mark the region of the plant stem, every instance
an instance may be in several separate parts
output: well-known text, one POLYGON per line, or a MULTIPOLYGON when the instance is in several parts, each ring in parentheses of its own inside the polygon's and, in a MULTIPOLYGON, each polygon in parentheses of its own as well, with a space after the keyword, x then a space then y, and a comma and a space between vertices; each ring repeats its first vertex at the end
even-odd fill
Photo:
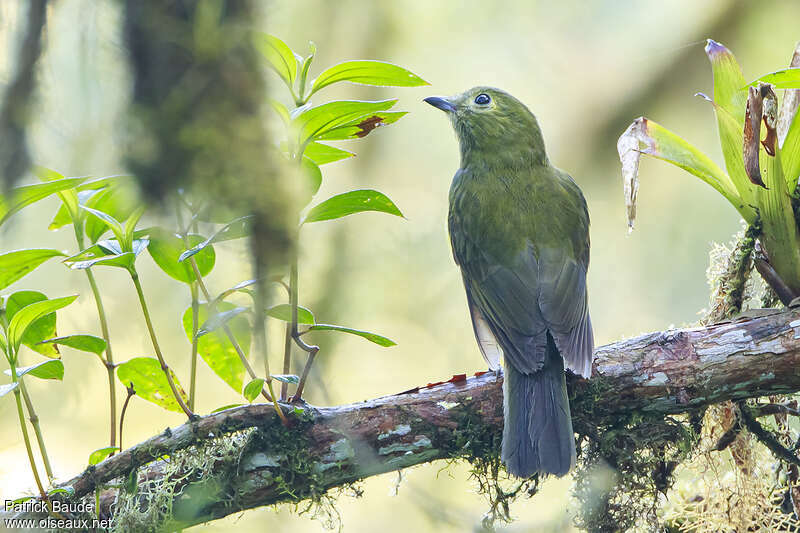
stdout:
POLYGON ((24 384, 24 379, 20 377, 18 387, 22 394, 28 413, 30 422, 33 427, 40 451, 47 476, 51 483, 54 479, 51 464, 47 452, 39 422, 39 418, 35 411, 31 398, 24 384))
POLYGON ((186 415, 191 419, 195 417, 194 413, 187 406, 179 392, 172 378, 169 367, 165 361, 158 343, 145 299, 142 287, 136 270, 132 268, 130 274, 138 295, 141 307, 155 352, 174 396, 179 405, 186 415))
MULTIPOLYGON (((101 328, 102 336, 106 343, 105 358, 102 360, 107 371, 109 387, 110 409, 110 434, 109 445, 113 448, 116 444, 116 392, 114 378, 114 363, 111 345, 107 318, 99 289, 91 269, 85 269, 86 276, 91 288, 96 305, 101 328)), ((77 223, 73 223, 77 243, 80 249, 84 250, 84 239, 81 227, 77 223)))
MULTIPOLYGON (((256 379, 257 377, 241 347, 235 338, 232 331, 228 325, 224 324, 222 328, 238 355, 246 370, 251 379, 256 379)), ((196 263, 192 256, 190 263, 193 269, 197 283, 208 303, 210 315, 216 313, 216 306, 206 286, 203 281, 196 263)), ((267 401, 272 401, 272 397, 262 387, 262 394, 267 401)))
MULTIPOLYGON (((292 332, 292 328, 290 323, 287 323, 285 330, 284 355, 283 368, 283 373, 286 375, 290 374, 291 370, 291 354, 292 332)), ((281 385, 280 400, 285 401, 288 395, 288 383, 282 381, 281 385)))
POLYGON ((194 410, 195 406, 196 382, 197 361, 198 351, 198 341, 197 334, 199 327, 199 304, 197 282, 192 282, 190 287, 192 302, 192 343, 191 362, 190 381, 189 404, 190 409, 194 410))
MULTIPOLYGON (((21 392, 19 386, 13 392, 15 397, 19 421, 22 432, 25 445, 31 468, 38 490, 43 501, 47 501, 47 496, 38 473, 25 421, 24 416, 21 398, 21 392)), ((12 381, 18 384, 18 379, 16 373, 16 364, 12 362, 14 355, 9 359, 12 381)))
POLYGON ((127 395, 122 407, 120 418, 120 422, 119 447, 121 451, 122 449, 123 425, 125 416, 130 399, 136 394, 132 382, 130 382, 127 388, 127 395))
POLYGON ((288 426, 288 421, 283 413, 273 389, 271 372, 269 366, 265 326, 266 319, 265 306, 264 304, 266 300, 264 276, 259 267, 257 260, 256 273, 256 278, 258 282, 256 285, 256 292, 254 300, 254 320, 253 335, 257 353, 263 354, 265 371, 265 383, 273 400, 275 410, 284 426, 288 426))
POLYGON ((292 253, 290 271, 290 303, 292 316, 291 327, 291 335, 297 345, 302 349, 308 353, 308 359, 302 373, 295 393, 292 398, 292 402, 297 401, 301 399, 307 377, 310 371, 314 358, 319 351, 319 347, 315 345, 308 345, 302 340, 298 331, 298 295, 299 291, 298 286, 299 238, 295 242, 295 247, 292 253))

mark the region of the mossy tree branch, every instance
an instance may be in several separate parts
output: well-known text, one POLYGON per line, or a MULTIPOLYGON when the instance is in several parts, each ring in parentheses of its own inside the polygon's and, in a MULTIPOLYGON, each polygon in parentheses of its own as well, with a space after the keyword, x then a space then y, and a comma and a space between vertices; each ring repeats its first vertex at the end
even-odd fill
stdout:
MULTIPOLYGON (((120 519, 127 508, 146 509, 155 488, 170 497, 172 513, 158 515, 159 525, 188 526, 254 507, 321 496, 326 490, 375 475, 440 459, 486 457, 496 453, 502 426, 502 377, 487 373, 351 405, 293 410, 285 406, 292 424, 287 428, 279 423, 272 404, 247 405, 206 416, 159 434, 108 459, 61 485, 75 489, 71 499, 92 498, 96 487, 101 487, 101 515, 120 519), (130 480, 137 481, 138 489, 132 492, 130 480)), ((712 403, 800 391, 800 310, 765 312, 762 316, 708 326, 652 333, 597 348, 592 380, 572 379, 570 389, 576 430, 580 432, 626 413, 674 414, 694 411, 712 403)))

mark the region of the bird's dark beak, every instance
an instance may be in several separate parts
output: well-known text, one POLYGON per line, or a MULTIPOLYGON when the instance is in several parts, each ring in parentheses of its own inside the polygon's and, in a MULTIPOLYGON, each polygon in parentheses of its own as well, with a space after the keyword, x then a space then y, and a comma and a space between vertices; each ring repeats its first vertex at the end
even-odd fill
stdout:
POLYGON ((444 97, 432 96, 424 99, 425 102, 443 111, 448 112, 454 112, 456 108, 451 101, 444 97))

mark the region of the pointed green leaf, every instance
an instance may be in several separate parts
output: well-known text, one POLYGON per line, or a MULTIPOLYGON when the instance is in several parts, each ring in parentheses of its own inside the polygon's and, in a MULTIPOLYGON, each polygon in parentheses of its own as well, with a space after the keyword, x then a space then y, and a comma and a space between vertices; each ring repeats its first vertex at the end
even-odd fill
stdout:
POLYGON ((239 283, 232 287, 224 291, 217 296, 216 302, 220 302, 235 292, 240 291, 257 283, 257 280, 253 279, 249 279, 239 283))
POLYGON ((31 272, 45 261, 53 257, 67 255, 60 251, 52 249, 24 249, 5 253, 0 255, 0 290, 2 290, 31 272))
POLYGON ((122 223, 109 214, 99 210, 84 205, 80 205, 81 209, 86 211, 106 224, 110 228, 116 239, 118 241, 123 245, 123 252, 130 251, 124 249, 125 237, 125 232, 122 223))
POLYGON ((309 142, 304 151, 304 156, 309 158, 318 165, 323 165, 351 157, 354 157, 355 154, 326 144, 315 142, 309 142))
MULTIPOLYGON (((57 347, 51 345, 47 346, 37 345, 40 340, 56 335, 56 313, 50 313, 34 321, 28 328, 22 339, 22 343, 37 352, 48 357, 59 357, 59 353, 57 347)), ((21 309, 33 303, 47 300, 46 294, 36 291, 18 291, 9 296, 6 301, 6 319, 10 321, 21 309)))
MULTIPOLYGON (((233 345, 223 331, 218 330, 198 338, 198 352, 207 365, 224 381, 238 393, 242 390, 243 382, 246 370, 233 345)), ((248 321, 243 315, 231 319, 227 324, 238 344, 246 356, 249 352, 252 330, 248 321)), ((182 323, 184 331, 188 340, 192 342, 192 310, 190 306, 182 315, 182 323)), ((208 307, 204 305, 199 308, 198 321, 200 325, 208 319, 208 307)), ((232 309, 236 306, 226 302, 219 302, 215 305, 218 311, 227 311, 232 309)))
POLYGON ((217 408, 211 411, 211 414, 217 413, 225 410, 230 409, 244 405, 245 404, 239 403, 234 403, 232 404, 228 404, 217 408))
POLYGON ((38 319, 70 304, 77 298, 77 295, 58 298, 32 303, 22 308, 14 314, 9 324, 8 331, 8 341, 15 351, 18 349, 27 330, 38 319))
POLYGON ((227 224, 207 239, 193 246, 184 252, 179 257, 179 261, 184 261, 188 258, 196 254, 211 244, 224 241, 245 237, 250 235, 252 231, 252 225, 255 218, 251 215, 247 215, 236 219, 227 224))
POLYGON ((403 217, 402 213, 390 199, 381 192, 369 189, 351 191, 334 196, 311 208, 304 219, 303 224, 308 223, 334 219, 361 212, 370 211, 382 212, 403 217))
POLYGON ((106 350, 107 345, 106 341, 102 338, 91 335, 83 334, 72 335, 52 338, 40 341, 39 344, 44 344, 63 345, 78 350, 95 354, 99 356, 106 350))
POLYGON ((413 73, 399 66, 386 62, 370 60, 356 60, 340 63, 323 71, 313 82, 310 95, 331 84, 343 81, 361 84, 379 86, 410 87, 428 85, 430 84, 413 73))
MULTIPOLYGON (((101 190, 89 191, 82 203, 88 207, 108 214, 116 220, 128 220, 135 208, 133 200, 133 192, 120 183, 115 183, 110 186, 101 190)), ((95 243, 109 228, 108 224, 98 217, 88 216, 85 223, 85 233, 90 242, 95 243)))
POLYGON ((345 140, 359 138, 363 138, 377 128, 392 124, 407 114, 407 112, 378 112, 363 116, 331 129, 315 138, 322 140, 345 140))
POLYGON ((764 75, 747 85, 750 86, 757 86, 760 82, 772 84, 775 89, 800 89, 800 68, 788 68, 764 75))
POLYGON ((793 119, 780 150, 781 161, 789 193, 793 193, 800 178, 800 117, 800 113, 797 113, 793 119))
POLYGON ((68 497, 74 495, 75 491, 74 487, 70 486, 66 486, 64 487, 58 487, 48 490, 48 495, 64 494, 68 496, 68 497))
POLYGON ((263 388, 265 380, 262 378, 256 378, 247 383, 242 392, 242 395, 251 403, 256 399, 261 392, 263 388))
POLYGON ((10 393, 15 390, 18 386, 18 383, 7 383, 9 384, 4 384, 0 385, 0 398, 10 393))
MULTIPOLYGON (((168 381, 157 359, 148 357, 137 357, 117 366, 117 377, 124 386, 133 383, 136 395, 165 409, 176 412, 183 412, 180 406, 174 397, 168 381)), ((170 370, 173 382, 184 401, 189 402, 174 373, 170 370)))
POLYGON ((130 269, 134 263, 137 256, 149 246, 149 239, 135 239, 132 244, 133 251, 129 252, 122 252, 122 249, 117 240, 106 240, 100 241, 96 244, 63 261, 69 268, 78 270, 89 268, 96 266, 107 266, 130 269))
POLYGON ((72 217, 67 208, 65 204, 62 202, 52 220, 48 226, 48 230, 56 230, 68 224, 72 223, 72 217))
POLYGON ((68 178, 42 183, 18 187, 11 190, 8 196, 0 195, 0 226, 12 215, 27 206, 60 191, 73 188, 87 180, 86 176, 85 177, 68 178))
POLYGON ((118 447, 106 447, 95 450, 90 454, 88 462, 89 465, 97 465, 111 455, 115 453, 121 449, 118 447))
POLYGON ((297 60, 291 48, 281 40, 274 36, 264 33, 258 33, 254 34, 254 44, 256 48, 267 60, 269 65, 281 78, 290 87, 294 86, 297 70, 297 60))
MULTIPOLYGON (((291 306, 288 304, 278 304, 268 309, 265 313, 269 316, 286 322, 291 322, 292 320, 291 306)), ((298 324, 315 324, 315 317, 311 311, 301 306, 298 306, 298 324)))
POLYGON ((309 202, 318 191, 322 182, 322 174, 320 168, 309 158, 304 155, 301 163, 301 167, 303 175, 306 179, 306 185, 305 189, 307 196, 309 202))
POLYGON ((397 103, 396 99, 379 101, 336 101, 309 108, 292 119, 292 128, 297 133, 297 146, 303 146, 308 142, 319 138, 327 132, 345 124, 351 123, 362 117, 366 118, 382 111, 387 111, 397 103))
POLYGON ((273 99, 268 99, 268 103, 275 112, 279 117, 286 127, 290 125, 291 119, 290 114, 288 110, 285 105, 278 101, 273 99))
POLYGON ((384 347, 389 347, 397 344, 389 338, 374 333, 336 325, 324 324, 315 324, 309 328, 309 331, 337 331, 359 336, 374 343, 384 347))
POLYGON ((197 333, 197 337, 201 337, 220 328, 237 316, 245 312, 249 311, 249 308, 243 307, 234 307, 234 308, 218 312, 205 320, 197 333))
POLYGON ((134 238, 135 227, 145 212, 145 206, 139 206, 133 210, 123 225, 123 231, 125 251, 129 251, 129 246, 131 246, 134 238))
MULTIPOLYGON (((147 249, 150 255, 162 271, 174 279, 189 284, 195 282, 195 273, 190 262, 178 262, 185 249, 184 240, 177 235, 161 228, 152 228, 150 234, 150 243, 147 249)), ((213 247, 207 245, 194 256, 200 274, 203 278, 210 273, 214 266, 216 257, 213 247)), ((201 244, 206 240, 202 236, 192 234, 188 236, 190 246, 201 244)))
MULTIPOLYGON (((70 188, 60 191, 57 193, 62 202, 62 205, 70 221, 77 219, 78 215, 78 195, 75 189, 70 188)), ((64 179, 63 175, 51 169, 36 165, 32 166, 33 171, 41 181, 48 182, 64 179)), ((59 220, 54 223, 58 224, 62 221, 59 220)), ((62 214, 61 220, 64 218, 62 214)))
POLYGON ((705 51, 712 65, 714 92, 713 98, 716 103, 732 115, 739 124, 743 124, 745 112, 747 96, 746 84, 740 67, 733 54, 724 46, 708 38, 705 51))
MULTIPOLYGON (((31 366, 23 367, 16 367, 16 376, 21 377, 27 374, 41 379, 56 380, 63 380, 64 372, 64 367, 62 361, 57 359, 50 359, 31 366)), ((3 372, 10 377, 11 373, 9 368, 3 372)))

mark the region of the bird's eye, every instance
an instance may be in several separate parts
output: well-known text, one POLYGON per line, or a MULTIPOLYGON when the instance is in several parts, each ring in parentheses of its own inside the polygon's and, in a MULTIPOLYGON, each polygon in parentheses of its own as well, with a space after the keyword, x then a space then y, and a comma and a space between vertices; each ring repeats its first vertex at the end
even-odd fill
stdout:
POLYGON ((490 96, 484 93, 480 93, 475 99, 474 102, 479 105, 485 105, 490 104, 491 100, 490 96))

